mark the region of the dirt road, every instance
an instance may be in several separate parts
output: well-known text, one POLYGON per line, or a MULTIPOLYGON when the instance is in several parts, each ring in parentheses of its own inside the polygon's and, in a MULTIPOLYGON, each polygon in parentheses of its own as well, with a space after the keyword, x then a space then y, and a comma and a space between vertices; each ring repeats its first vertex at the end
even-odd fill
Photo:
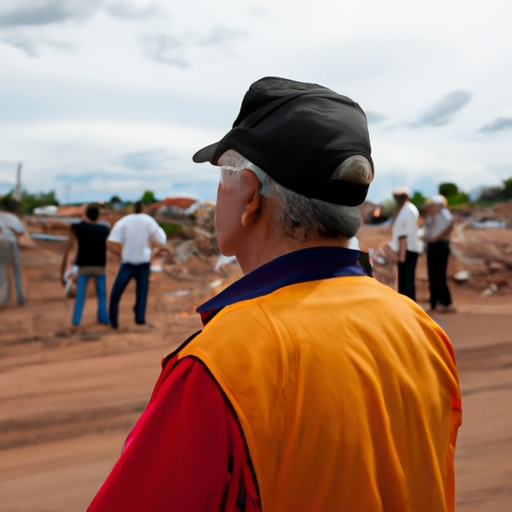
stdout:
MULTIPOLYGON (((84 511, 119 455, 125 437, 147 403, 160 369, 160 358, 201 326, 192 308, 235 277, 238 271, 231 269, 225 274, 213 273, 211 262, 195 262, 194 279, 177 280, 163 274, 154 274, 148 312, 149 326, 135 326, 132 319, 133 289, 128 289, 123 297, 119 332, 95 325, 94 299, 88 301, 84 315, 84 332, 76 334, 68 332, 73 300, 64 298, 58 275, 61 247, 54 243, 38 243, 39 248, 22 252, 28 303, 22 308, 12 305, 0 311, 0 511, 5 512, 65 512, 84 511)), ((452 287, 459 313, 435 316, 451 337, 457 356, 463 393, 464 417, 457 453, 457 510, 463 512, 512 510, 512 305, 511 295, 499 294, 485 298, 469 287, 452 287)), ((419 268, 419 295, 426 301, 426 284, 419 268)), ((116 271, 116 261, 110 261, 108 268, 109 288, 116 271)))

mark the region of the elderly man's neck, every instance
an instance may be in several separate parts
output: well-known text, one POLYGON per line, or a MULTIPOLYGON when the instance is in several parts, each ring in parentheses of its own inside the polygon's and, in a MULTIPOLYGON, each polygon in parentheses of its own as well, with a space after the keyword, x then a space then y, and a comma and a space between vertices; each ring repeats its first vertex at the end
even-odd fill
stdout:
POLYGON ((289 253, 308 248, 329 246, 347 248, 349 245, 349 240, 341 236, 334 238, 318 236, 299 241, 288 237, 271 236, 267 240, 263 241, 256 239, 245 246, 236 256, 239 264, 243 273, 246 274, 272 260, 289 253))

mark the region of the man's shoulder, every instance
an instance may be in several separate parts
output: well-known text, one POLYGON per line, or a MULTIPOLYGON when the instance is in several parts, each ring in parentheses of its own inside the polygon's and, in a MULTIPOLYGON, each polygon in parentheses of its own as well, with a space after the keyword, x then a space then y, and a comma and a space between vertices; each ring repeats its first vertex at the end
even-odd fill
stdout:
POLYGON ((125 223, 130 222, 130 221, 134 216, 135 218, 135 214, 129 214, 120 218, 116 223, 117 224, 121 224, 125 223))
POLYGON ((143 213, 136 213, 127 215, 119 220, 129 225, 135 224, 138 225, 143 225, 156 223, 153 217, 147 214, 143 213))
POLYGON ((407 202, 405 206, 406 206, 407 210, 417 217, 419 215, 419 211, 417 207, 411 202, 407 202))
POLYGON ((349 318, 357 308, 366 309, 371 302, 378 309, 382 308, 392 310, 395 306, 388 307, 392 302, 410 309, 408 301, 404 301, 404 297, 389 287, 370 277, 362 275, 355 276, 341 276, 316 280, 307 280, 279 287, 269 293, 257 294, 253 297, 235 301, 219 310, 209 328, 215 326, 222 330, 227 325, 244 325, 249 318, 261 327, 267 324, 272 331, 274 327, 270 317, 279 317, 287 321, 292 321, 307 312, 313 312, 311 319, 313 323, 320 304, 323 308, 335 310, 343 309, 341 316, 346 314, 349 318))
POLYGON ((286 345, 292 352, 295 346, 304 346, 303 340, 310 340, 306 343, 324 344, 323 339, 344 340, 363 340, 369 333, 379 339, 389 333, 403 334, 404 330, 418 334, 422 331, 427 339, 438 334, 436 325, 417 304, 376 280, 365 276, 348 276, 298 284, 281 288, 274 293, 242 301, 223 308, 209 321, 203 332, 190 344, 190 349, 199 350, 195 355, 202 353, 214 354, 234 350, 239 361, 244 353, 250 360, 249 352, 264 350, 267 355, 280 354, 273 349, 286 345), (323 334, 315 340, 314 336, 317 332, 323 334))
POLYGON ((124 228, 128 228, 128 229, 132 226, 137 224, 138 222, 138 214, 128 214, 128 215, 121 217, 115 224, 113 229, 120 230, 118 229, 124 228))
POLYGON ((19 222, 19 220, 17 216, 12 213, 8 212, 0 212, 0 219, 3 219, 8 222, 19 222))
POLYGON ((445 208, 442 208, 440 212, 441 216, 450 221, 454 218, 453 217, 449 209, 445 208))
POLYGON ((69 226, 72 232, 76 233, 78 231, 82 228, 82 226, 86 224, 86 222, 82 220, 74 220, 76 221, 72 221, 69 226))
POLYGON ((23 224, 17 216, 9 212, 0 212, 0 222, 5 228, 13 230, 21 234, 24 230, 23 224))
POLYGON ((156 220, 151 216, 145 213, 141 213, 140 215, 139 213, 140 218, 144 221, 143 222, 153 225, 153 224, 157 224, 156 220))
POLYGON ((411 203, 406 203, 400 210, 395 220, 395 224, 400 223, 411 223, 416 222, 419 216, 419 212, 417 208, 411 203))
POLYGON ((149 215, 144 213, 139 213, 141 214, 137 214, 138 219, 137 219, 136 223, 137 229, 145 230, 150 235, 155 229, 159 227, 159 225, 155 219, 149 215))
POLYGON ((99 223, 95 225, 97 232, 102 234, 103 236, 104 234, 108 235, 110 231, 110 229, 109 225, 99 222, 101 223, 99 223))
POLYGON ((102 236, 108 236, 110 230, 107 225, 103 223, 99 223, 83 221, 79 221, 71 224, 71 229, 73 233, 79 234, 83 233, 85 237, 86 236, 95 236, 93 237, 102 236))

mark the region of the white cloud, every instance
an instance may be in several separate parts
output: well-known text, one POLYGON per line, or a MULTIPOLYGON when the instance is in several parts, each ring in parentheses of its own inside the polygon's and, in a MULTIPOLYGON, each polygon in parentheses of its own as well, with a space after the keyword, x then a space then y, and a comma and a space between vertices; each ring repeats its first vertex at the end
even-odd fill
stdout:
POLYGON ((411 127, 430 126, 437 127, 446 125, 452 121, 456 113, 464 107, 471 99, 471 93, 464 91, 454 91, 443 98, 434 105, 418 120, 410 124, 411 127))
MULTIPOLYGON (((136 160, 158 190, 185 190, 211 194, 215 175, 207 165, 199 166, 191 163, 191 155, 199 148, 222 137, 236 117, 242 97, 251 82, 269 74, 319 83, 354 98, 368 113, 377 176, 369 197, 384 198, 397 179, 410 185, 449 180, 473 188, 481 184, 497 184, 512 173, 510 166, 510 131, 508 122, 512 117, 509 70, 512 53, 508 22, 512 9, 509 1, 496 0, 491 8, 478 2, 432 0, 426 4, 403 0, 344 2, 332 0, 302 1, 193 0, 189 2, 96 0, 4 0, 0 6, 0 64, 3 72, 0 87, 0 161, 23 161, 25 186, 34 191, 55 188, 60 195, 64 176, 74 177, 72 197, 120 194, 136 196, 145 180, 133 173, 136 160), (416 122, 423 126, 413 130, 407 127, 416 122), (95 178, 80 182, 87 173, 95 178)), ((0 166, 0 194, 12 175, 0 166)))
POLYGON ((140 21, 160 15, 162 11, 155 3, 139 6, 131 4, 133 3, 122 1, 107 4, 106 11, 112 16, 123 20, 140 21))
POLYGON ((0 10, 0 27, 14 27, 27 26, 50 25, 59 24, 71 19, 80 20, 88 19, 98 8, 100 4, 100 0, 3 0, 0 10))
POLYGON ((499 117, 482 127, 479 131, 485 133, 491 133, 500 131, 504 130, 508 130, 512 129, 512 118, 507 118, 499 117))

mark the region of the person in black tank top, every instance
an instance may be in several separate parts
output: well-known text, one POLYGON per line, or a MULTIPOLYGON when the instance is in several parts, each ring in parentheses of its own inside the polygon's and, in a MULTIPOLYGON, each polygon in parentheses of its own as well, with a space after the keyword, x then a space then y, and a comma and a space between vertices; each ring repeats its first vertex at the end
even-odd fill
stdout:
POLYGON ((97 204, 89 204, 86 208, 83 220, 70 226, 70 234, 61 265, 61 277, 63 281, 69 253, 77 245, 77 255, 74 263, 78 268, 78 276, 76 284, 76 296, 72 320, 73 329, 79 326, 86 297, 89 278, 94 278, 96 285, 96 294, 98 301, 97 318, 99 323, 109 324, 106 302, 106 280, 105 276, 106 254, 106 240, 110 231, 109 227, 102 223, 98 223, 100 209, 97 204))

